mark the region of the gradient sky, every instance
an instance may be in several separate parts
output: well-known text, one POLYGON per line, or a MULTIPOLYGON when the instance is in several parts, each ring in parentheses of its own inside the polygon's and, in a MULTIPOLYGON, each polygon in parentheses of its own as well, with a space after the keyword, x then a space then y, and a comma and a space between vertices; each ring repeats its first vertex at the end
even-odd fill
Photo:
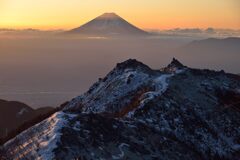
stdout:
POLYGON ((0 28, 27 28, 50 29, 70 29, 79 26, 88 21, 105 12, 114 12, 134 24, 141 28, 156 29, 185 28, 205 28, 209 27, 220 28, 225 28, 240 29, 240 0, 0 0, 0 28))

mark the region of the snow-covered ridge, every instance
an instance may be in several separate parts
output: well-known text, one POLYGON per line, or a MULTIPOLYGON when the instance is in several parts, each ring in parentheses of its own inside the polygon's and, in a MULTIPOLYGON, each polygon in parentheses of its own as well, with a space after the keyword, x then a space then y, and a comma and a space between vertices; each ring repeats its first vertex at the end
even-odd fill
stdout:
POLYGON ((53 150, 58 147, 57 146, 57 142, 60 142, 61 133, 61 129, 65 126, 67 125, 69 119, 73 118, 75 115, 71 114, 67 114, 63 112, 59 111, 61 112, 57 112, 45 120, 34 126, 23 132, 16 137, 7 142, 4 146, 7 147, 14 146, 16 147, 14 151, 13 152, 18 154, 14 156, 16 160, 25 157, 32 156, 37 159, 53 159, 54 155, 53 150))
MULTIPOLYGON (((89 113, 91 112, 96 113, 102 113, 107 112, 113 114, 120 113, 124 110, 129 110, 129 115, 133 113, 137 109, 142 107, 145 103, 149 101, 155 97, 159 96, 166 91, 168 84, 169 79, 177 74, 184 72, 185 68, 176 68, 170 72, 166 73, 158 71, 153 71, 147 66, 135 60, 129 60, 117 65, 107 76, 96 83, 90 88, 88 92, 72 100, 65 108, 66 111, 72 108, 81 108, 82 112, 89 113), (132 108, 127 109, 127 107, 133 102, 129 99, 134 99, 138 102, 138 98, 134 98, 138 93, 140 99, 142 99, 139 105, 136 104, 136 106, 132 108)), ((120 115, 124 115, 123 113, 120 115)))

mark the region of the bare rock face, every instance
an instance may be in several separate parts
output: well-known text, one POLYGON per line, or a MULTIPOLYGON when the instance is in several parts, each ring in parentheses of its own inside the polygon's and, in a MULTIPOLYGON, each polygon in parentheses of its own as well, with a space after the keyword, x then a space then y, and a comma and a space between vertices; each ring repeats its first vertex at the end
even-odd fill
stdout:
POLYGON ((142 30, 131 24, 116 14, 114 13, 103 13, 105 14, 101 15, 85 24, 77 28, 71 30, 65 33, 78 35, 95 36, 146 36, 149 34, 148 33, 142 30))
POLYGON ((240 83, 240 77, 236 75, 208 70, 191 69, 185 66, 175 59, 166 67, 160 70, 153 70, 142 63, 131 59, 119 64, 104 78, 95 83, 87 92, 67 103, 62 111, 56 113, 47 119, 27 130, 5 144, 1 149, 2 155, 1 159, 118 159, 188 159, 205 160, 212 159, 226 159, 237 160, 240 156, 240 83))

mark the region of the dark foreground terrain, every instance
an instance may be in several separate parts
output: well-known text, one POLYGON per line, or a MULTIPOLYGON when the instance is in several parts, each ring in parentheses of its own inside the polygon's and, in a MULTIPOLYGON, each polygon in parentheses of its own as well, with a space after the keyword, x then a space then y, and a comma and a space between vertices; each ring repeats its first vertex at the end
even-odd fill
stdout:
POLYGON ((142 63, 135 60, 128 60, 119 64, 105 77, 100 79, 84 94, 71 100, 62 110, 55 113, 48 118, 20 134, 13 139, 4 144, 1 148, 1 159, 74 159, 171 159, 188 160, 226 159, 237 160, 240 156, 240 76, 226 73, 223 71, 219 71, 192 69, 183 65, 174 58, 173 61, 166 67, 160 70, 153 70, 142 63))

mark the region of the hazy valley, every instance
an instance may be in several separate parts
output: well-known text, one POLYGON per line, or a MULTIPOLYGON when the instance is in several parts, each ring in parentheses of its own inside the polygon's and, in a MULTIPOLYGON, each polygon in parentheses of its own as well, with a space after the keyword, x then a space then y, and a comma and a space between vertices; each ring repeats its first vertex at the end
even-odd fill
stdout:
MULTIPOLYGON (((80 94, 87 90, 94 80, 103 76, 118 62, 131 58, 135 58, 144 62, 153 68, 158 69, 165 65, 172 57, 176 57, 189 66, 196 68, 208 68, 218 70, 224 69, 227 72, 240 73, 240 66, 239 62, 240 56, 239 49, 231 50, 231 46, 227 49, 223 50, 217 48, 213 51, 209 45, 201 46, 197 46, 189 47, 188 44, 192 42, 193 38, 176 38, 172 37, 164 38, 134 39, 80 39, 52 37, 39 37, 37 38, 0 39, 1 56, 0 63, 0 85, 1 91, 0 95, 2 99, 22 101, 34 107, 51 106, 55 106, 80 94)), ((238 42, 235 46, 240 46, 238 42)), ((220 42, 219 47, 222 46, 220 42)))

